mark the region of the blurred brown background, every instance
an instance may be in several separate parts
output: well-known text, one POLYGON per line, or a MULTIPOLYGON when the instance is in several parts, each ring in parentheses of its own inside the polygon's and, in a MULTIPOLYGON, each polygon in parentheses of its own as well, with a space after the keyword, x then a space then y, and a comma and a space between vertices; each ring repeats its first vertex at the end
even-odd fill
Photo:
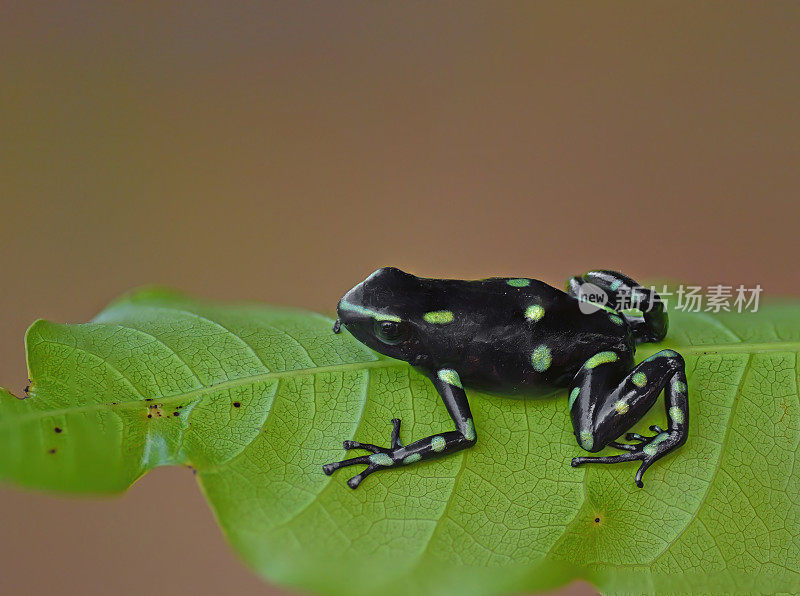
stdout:
MULTIPOLYGON (((140 3, 124 6, 79 1, 51 7, 0 1, 0 242, 2 246, 0 297, 0 384, 18 393, 26 383, 22 335, 34 318, 84 322, 116 295, 142 283, 166 284, 217 299, 254 299, 331 311, 342 292, 380 265, 393 264, 427 276, 526 275, 561 284, 568 275, 594 267, 616 267, 638 278, 668 277, 704 284, 762 284, 766 296, 800 292, 796 269, 800 179, 800 5, 796 2, 698 2, 630 3, 413 3, 140 3)), ((166 469, 147 476, 123 498, 99 503, 0 490, 0 591, 10 594, 269 593, 233 559, 186 470, 166 469)))

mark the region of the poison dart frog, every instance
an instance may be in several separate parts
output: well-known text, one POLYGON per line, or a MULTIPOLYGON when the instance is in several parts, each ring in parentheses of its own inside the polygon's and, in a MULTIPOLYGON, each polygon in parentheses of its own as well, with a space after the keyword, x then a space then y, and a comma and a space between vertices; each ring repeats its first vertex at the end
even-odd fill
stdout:
POLYGON ((597 452, 609 445, 623 452, 616 455, 575 457, 570 464, 574 467, 589 463, 613 463, 641 460, 634 482, 641 488, 643 473, 657 460, 686 443, 688 425, 688 394, 684 358, 673 350, 665 349, 634 366, 636 343, 661 341, 667 333, 668 317, 659 295, 620 273, 608 270, 596 270, 569 279, 564 292, 538 280, 526 278, 495 278, 471 280, 421 278, 392 267, 381 268, 346 293, 338 304, 334 333, 343 326, 359 341, 382 354, 408 362, 430 378, 454 423, 454 428, 404 445, 400 441, 400 419, 394 418, 390 447, 344 440, 343 449, 362 449, 371 454, 324 465, 327 476, 340 468, 364 463, 367 467, 347 482, 355 490, 367 475, 473 447, 478 436, 464 387, 504 394, 543 394, 567 387, 569 412, 578 445, 587 452, 597 452), (627 443, 618 441, 655 403, 663 388, 668 427, 650 426, 653 436, 626 433, 627 443), (584 287, 599 289, 607 297, 607 304, 588 299, 584 287), (623 298, 631 308, 616 310, 606 304, 618 305, 623 298))

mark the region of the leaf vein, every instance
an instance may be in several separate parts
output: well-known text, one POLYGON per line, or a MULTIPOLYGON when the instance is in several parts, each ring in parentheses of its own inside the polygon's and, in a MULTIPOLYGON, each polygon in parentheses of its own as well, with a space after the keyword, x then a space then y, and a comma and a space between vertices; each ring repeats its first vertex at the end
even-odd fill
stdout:
POLYGON ((188 315, 210 323, 222 329, 233 337, 237 339, 249 349, 249 350, 261 364, 266 371, 270 370, 261 357, 249 342, 222 324, 209 318, 194 312, 188 310, 172 307, 158 306, 156 307, 151 307, 161 310, 165 310, 188 315))
POLYGON ((195 378, 201 386, 204 384, 197 374, 178 352, 167 344, 164 341, 153 334, 138 328, 129 323, 127 324, 123 324, 115 321, 112 325, 122 328, 128 329, 150 337, 169 350, 169 352, 175 356, 195 378))
POLYGON ((657 562, 677 540, 686 532, 701 510, 714 485, 717 476, 721 468, 728 439, 733 427, 733 421, 741 392, 752 362, 752 354, 748 359, 743 368, 741 376, 735 392, 730 412, 721 444, 719 457, 706 490, 699 502, 695 512, 687 522, 683 529, 671 540, 667 543, 662 551, 652 559, 651 565, 657 562))

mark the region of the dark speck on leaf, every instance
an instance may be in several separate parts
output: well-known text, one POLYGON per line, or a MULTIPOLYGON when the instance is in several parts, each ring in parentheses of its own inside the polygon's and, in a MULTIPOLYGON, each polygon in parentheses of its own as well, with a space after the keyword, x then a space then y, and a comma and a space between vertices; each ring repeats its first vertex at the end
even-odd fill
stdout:
POLYGON ((173 414, 173 416, 177 416, 176 417, 180 415, 181 414, 177 411, 174 411, 173 414))
POLYGON ((152 414, 148 414, 147 417, 148 418, 152 418, 152 414))
POLYGON ((54 432, 59 433, 63 432, 61 431, 63 430, 59 427, 54 427, 54 432))
POLYGON ((598 517, 594 519, 595 523, 599 523, 600 522, 600 518, 598 517))
POLYGON ((54 454, 56 453, 56 449, 55 448, 51 448, 48 452, 50 454, 54 454))
POLYGON ((241 405, 241 403, 237 401, 238 402, 233 402, 233 406, 237 408, 239 408, 241 405))
POLYGON ((144 401, 148 402, 153 401, 153 398, 145 398, 146 399, 144 401))

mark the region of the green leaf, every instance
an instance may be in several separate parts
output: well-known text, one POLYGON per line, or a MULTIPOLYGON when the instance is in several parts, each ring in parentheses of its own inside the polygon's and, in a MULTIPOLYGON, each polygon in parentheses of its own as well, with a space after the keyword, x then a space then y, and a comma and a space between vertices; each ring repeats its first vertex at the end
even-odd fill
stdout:
MULTIPOLYGON (((477 447, 450 457, 372 475, 355 492, 346 486, 347 469, 326 478, 320 466, 343 457, 342 439, 388 443, 391 417, 402 417, 405 442, 446 429, 448 417, 429 381, 408 366, 370 351, 347 334, 331 334, 332 319, 312 313, 254 305, 219 305, 160 290, 144 290, 115 302, 90 323, 70 326, 38 321, 28 331, 26 342, 31 387, 28 399, 20 400, 0 390, 0 480, 45 490, 98 493, 121 492, 155 465, 190 465, 226 536, 242 558, 266 579, 323 594, 502 594, 546 588, 579 576, 591 580, 606 592, 757 591, 794 591, 800 584, 800 467, 797 462, 800 427, 797 355, 800 348, 800 309, 796 303, 775 303, 750 314, 673 312, 668 342, 640 347, 639 360, 667 346, 686 357, 690 391, 690 439, 679 452, 658 462, 647 473, 643 490, 633 484, 636 463, 571 469, 569 459, 581 453, 574 440, 564 395, 537 399, 510 399, 470 392, 479 439, 477 447)), ((657 405, 640 426, 664 422, 663 408, 657 405)))

